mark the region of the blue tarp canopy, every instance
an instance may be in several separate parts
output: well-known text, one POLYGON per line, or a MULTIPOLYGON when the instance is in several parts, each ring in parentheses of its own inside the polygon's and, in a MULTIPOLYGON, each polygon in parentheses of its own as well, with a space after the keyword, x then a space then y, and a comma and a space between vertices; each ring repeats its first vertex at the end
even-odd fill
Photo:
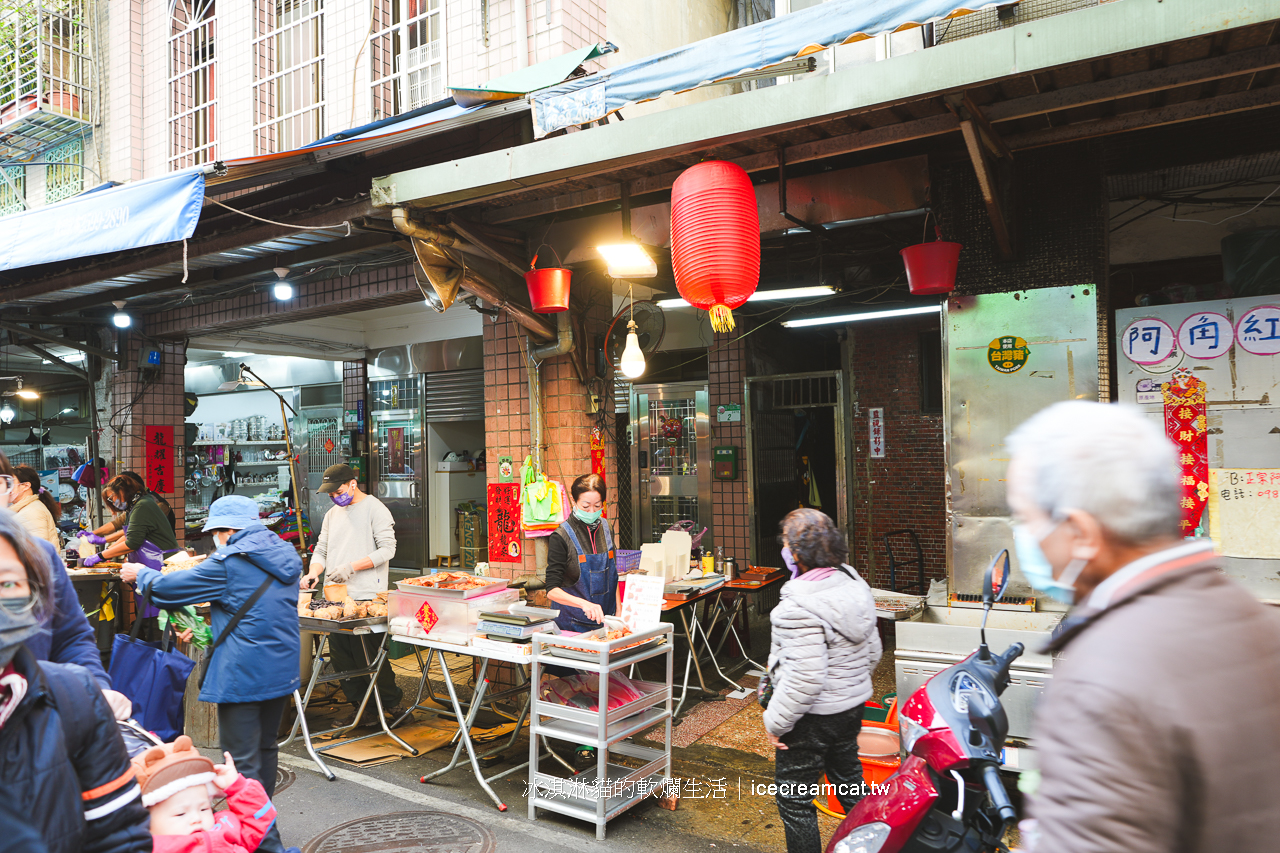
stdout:
POLYGON ((628 105, 684 91, 814 53, 835 45, 848 43, 1004 4, 1010 0, 975 0, 966 4, 955 0, 832 0, 812 7, 694 43, 539 91, 533 96, 535 136, 539 138, 556 130, 600 119, 628 105))
POLYGON ((116 252, 182 240, 191 237, 199 220, 205 194, 205 178, 202 170, 188 170, 157 178, 86 193, 56 204, 5 217, 0 228, 0 270, 8 270, 69 259, 116 252))

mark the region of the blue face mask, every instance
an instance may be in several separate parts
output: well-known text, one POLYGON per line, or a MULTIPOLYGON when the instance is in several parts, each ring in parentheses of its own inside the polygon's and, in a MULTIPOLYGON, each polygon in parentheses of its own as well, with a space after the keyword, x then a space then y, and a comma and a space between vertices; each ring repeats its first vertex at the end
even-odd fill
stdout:
POLYGON ((596 524, 600 519, 602 515, 602 511, 598 510, 590 512, 577 508, 573 508, 573 516, 583 523, 590 526, 596 524))
POLYGON ((799 573, 799 566, 795 561, 789 547, 784 547, 781 552, 782 558, 787 569, 790 571, 791 579, 795 579, 799 573))
POLYGON ((1072 605, 1075 601, 1074 583, 1088 561, 1074 558, 1065 568, 1060 579, 1053 578, 1052 568, 1039 543, 1056 529, 1057 524, 1042 536, 1037 537, 1026 524, 1013 524, 1013 530, 1015 547, 1021 571, 1035 590, 1065 604, 1072 605))

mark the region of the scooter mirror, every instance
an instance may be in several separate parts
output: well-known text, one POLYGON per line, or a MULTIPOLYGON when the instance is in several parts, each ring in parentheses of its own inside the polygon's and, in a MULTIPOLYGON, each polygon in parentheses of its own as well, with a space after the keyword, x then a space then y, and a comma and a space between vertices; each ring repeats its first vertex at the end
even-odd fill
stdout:
POLYGON ((992 560, 987 569, 985 575, 982 595, 984 604, 990 606, 1001 599, 1007 587, 1010 577, 1010 557, 1008 549, 1004 549, 992 560))

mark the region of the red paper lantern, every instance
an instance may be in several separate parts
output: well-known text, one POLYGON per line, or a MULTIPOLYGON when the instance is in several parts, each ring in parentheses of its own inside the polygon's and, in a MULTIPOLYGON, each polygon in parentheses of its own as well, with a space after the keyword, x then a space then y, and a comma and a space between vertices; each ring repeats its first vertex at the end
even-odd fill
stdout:
POLYGON ((683 172, 673 185, 671 221, 672 260, 677 287, 682 297, 692 305, 709 311, 713 329, 719 333, 734 329, 731 310, 740 306, 755 292, 759 281, 761 248, 759 218, 755 193, 747 173, 736 164, 723 161, 707 161, 693 166, 683 172))

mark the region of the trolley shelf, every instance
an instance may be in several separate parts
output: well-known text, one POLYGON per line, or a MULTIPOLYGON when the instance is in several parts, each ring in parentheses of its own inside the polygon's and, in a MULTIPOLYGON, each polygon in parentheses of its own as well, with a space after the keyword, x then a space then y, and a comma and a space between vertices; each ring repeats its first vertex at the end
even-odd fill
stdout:
MULTIPOLYGON (((606 736, 602 741, 598 737, 598 731, 595 723, 574 722, 567 720, 551 720, 534 724, 535 731, 540 734, 574 742, 578 744, 588 744, 598 747, 611 746, 619 741, 645 730, 661 722, 670 716, 670 712, 664 708, 652 708, 641 713, 623 720, 606 728, 606 736)), ((545 715, 545 709, 540 709, 538 713, 545 715)))

